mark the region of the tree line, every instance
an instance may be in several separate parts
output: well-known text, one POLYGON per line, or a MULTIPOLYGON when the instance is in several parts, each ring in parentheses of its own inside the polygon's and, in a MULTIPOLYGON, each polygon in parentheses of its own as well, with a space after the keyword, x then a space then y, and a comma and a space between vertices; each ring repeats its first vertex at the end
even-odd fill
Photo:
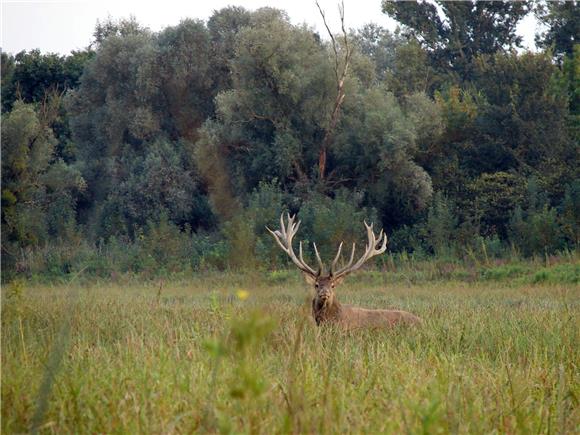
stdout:
POLYGON ((2 55, 2 260, 5 279, 18 274, 64 274, 87 266, 96 273, 158 271, 286 264, 263 228, 274 225, 282 212, 300 213, 302 238, 323 247, 322 255, 330 255, 340 241, 357 241, 362 235, 362 220, 371 220, 387 229, 390 251, 461 258, 483 249, 487 255, 545 255, 576 248, 580 239, 580 187, 578 149, 580 88, 579 9, 576 2, 419 2, 383 1, 382 10, 401 25, 394 33, 374 24, 334 34, 331 40, 305 25, 293 25, 284 11, 267 7, 252 12, 238 6, 217 10, 206 22, 189 18, 155 33, 131 19, 98 22, 89 48, 63 56, 32 51, 2 55), (541 52, 522 52, 516 27, 527 14, 535 14, 545 30, 535 38, 541 52))

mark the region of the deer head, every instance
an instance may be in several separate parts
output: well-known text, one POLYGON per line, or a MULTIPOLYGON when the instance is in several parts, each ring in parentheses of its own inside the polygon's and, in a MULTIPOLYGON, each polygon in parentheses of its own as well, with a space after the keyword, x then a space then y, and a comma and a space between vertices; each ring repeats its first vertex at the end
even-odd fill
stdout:
POLYGON ((334 291, 336 286, 340 284, 347 275, 359 269, 366 261, 375 256, 384 253, 386 249, 387 235, 381 230, 377 238, 374 233, 372 225, 368 225, 364 222, 368 239, 365 251, 358 261, 354 262, 356 246, 353 242, 350 258, 346 265, 341 268, 336 268, 341 256, 343 242, 339 245, 337 253, 327 274, 315 243, 313 244, 318 265, 316 271, 303 260, 302 242, 299 243, 299 255, 294 254, 292 242, 300 226, 300 221, 295 222, 295 216, 287 215, 287 226, 284 221, 282 214, 280 218, 280 229, 273 231, 267 228, 283 251, 286 252, 295 265, 301 270, 307 282, 314 286, 315 294, 313 305, 314 310, 322 310, 327 307, 331 307, 338 303, 334 291))

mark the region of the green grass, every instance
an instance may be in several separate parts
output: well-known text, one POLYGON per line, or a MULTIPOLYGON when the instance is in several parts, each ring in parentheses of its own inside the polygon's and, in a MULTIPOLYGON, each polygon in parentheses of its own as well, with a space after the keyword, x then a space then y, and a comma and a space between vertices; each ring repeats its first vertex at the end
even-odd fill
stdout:
POLYGON ((574 274, 574 267, 562 271, 552 268, 527 273, 508 271, 505 277, 414 282, 375 272, 351 276, 339 290, 341 301, 376 308, 395 307, 411 311, 426 320, 420 329, 369 330, 347 333, 315 326, 310 319, 307 288, 293 272, 250 276, 214 273, 169 283, 108 282, 50 286, 20 282, 2 287, 2 433, 26 432, 35 427, 46 433, 189 433, 194 432, 273 433, 571 433, 580 431, 580 291, 576 283, 534 277, 536 272, 574 274), (242 301, 235 292, 247 289, 249 297, 242 301))

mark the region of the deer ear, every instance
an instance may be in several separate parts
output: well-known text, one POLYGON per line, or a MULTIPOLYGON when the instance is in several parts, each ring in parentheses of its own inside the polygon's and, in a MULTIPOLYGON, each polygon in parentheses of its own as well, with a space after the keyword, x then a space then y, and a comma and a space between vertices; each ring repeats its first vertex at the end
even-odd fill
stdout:
POLYGON ((334 284, 337 285, 341 284, 343 282, 344 278, 344 276, 338 278, 333 280, 334 284))
POLYGON ((316 278, 310 274, 306 273, 303 273, 303 275, 307 283, 313 285, 316 283, 316 278))

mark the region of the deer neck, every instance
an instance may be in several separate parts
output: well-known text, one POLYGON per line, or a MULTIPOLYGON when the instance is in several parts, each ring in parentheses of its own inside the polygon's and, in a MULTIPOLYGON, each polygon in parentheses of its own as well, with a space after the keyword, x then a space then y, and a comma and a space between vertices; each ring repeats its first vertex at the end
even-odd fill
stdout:
POLYGON ((322 304, 315 298, 313 299, 312 304, 313 316, 318 326, 325 322, 335 322, 340 320, 342 311, 342 307, 339 301, 334 296, 332 303, 322 304))

